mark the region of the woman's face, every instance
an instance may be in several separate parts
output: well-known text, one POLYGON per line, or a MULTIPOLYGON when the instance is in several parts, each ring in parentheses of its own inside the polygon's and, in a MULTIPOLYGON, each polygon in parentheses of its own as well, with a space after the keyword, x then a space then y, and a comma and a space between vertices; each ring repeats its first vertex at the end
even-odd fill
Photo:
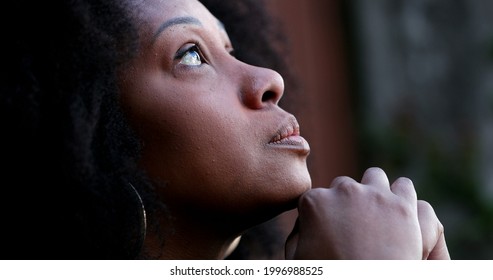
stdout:
POLYGON ((228 213, 238 217, 263 213, 278 213, 294 206, 297 198, 312 186, 306 163, 310 145, 299 135, 299 128, 295 118, 277 106, 284 89, 282 77, 274 71, 245 64, 231 55, 233 47, 223 26, 198 0, 154 0, 139 16, 146 21, 140 28, 140 49, 138 54, 121 72, 122 103, 132 125, 143 142, 142 166, 153 180, 162 182, 165 187, 158 187, 160 194, 171 209, 190 209, 201 210, 206 215, 210 209, 216 213, 228 213))

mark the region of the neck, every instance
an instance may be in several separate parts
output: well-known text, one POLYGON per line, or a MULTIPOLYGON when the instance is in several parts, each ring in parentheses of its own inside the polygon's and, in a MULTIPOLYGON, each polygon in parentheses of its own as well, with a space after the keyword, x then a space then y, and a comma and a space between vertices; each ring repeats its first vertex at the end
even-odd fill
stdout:
POLYGON ((169 219, 159 225, 163 230, 152 229, 148 232, 144 246, 144 255, 153 259, 194 259, 198 260, 213 259, 224 259, 238 243, 240 235, 240 231, 232 231, 224 228, 224 221, 220 224, 209 221, 197 219, 188 219, 179 218, 169 219))

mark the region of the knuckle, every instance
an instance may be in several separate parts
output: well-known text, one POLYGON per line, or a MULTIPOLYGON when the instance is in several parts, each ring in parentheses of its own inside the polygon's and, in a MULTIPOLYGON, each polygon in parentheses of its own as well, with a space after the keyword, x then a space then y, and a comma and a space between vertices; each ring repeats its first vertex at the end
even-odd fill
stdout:
POLYGON ((427 221, 430 225, 434 226, 436 233, 437 237, 443 234, 444 232, 444 227, 442 223, 440 221, 434 210, 433 206, 428 202, 423 200, 418 200, 418 211, 423 220, 427 221))
POLYGON ((403 186, 411 187, 414 188, 414 185, 412 180, 406 177, 400 177, 398 178, 397 178, 395 182, 403 186))
POLYGON ((371 167, 367 169, 366 168, 365 174, 385 174, 384 170, 382 168, 378 167, 371 167))
POLYGON ((320 203, 320 202, 324 200, 327 196, 328 189, 319 188, 315 188, 308 191, 303 194, 300 199, 298 205, 299 210, 305 212, 314 212, 317 207, 320 203))
POLYGON ((434 215, 434 210, 430 203, 426 201, 422 200, 418 200, 417 204, 418 210, 419 211, 429 216, 434 215))
POLYGON ((356 182, 356 181, 349 177, 342 176, 337 178, 333 181, 332 188, 333 188, 343 193, 344 194, 350 194, 355 192, 359 190, 360 184, 356 182))
POLYGON ((339 176, 334 179, 331 184, 331 187, 336 187, 342 184, 344 184, 348 182, 349 181, 355 181, 349 177, 345 176, 339 176))
POLYGON ((444 227, 443 225, 436 214, 436 213, 433 207, 430 203, 426 201, 421 200, 417 202, 419 203, 418 207, 420 207, 424 208, 429 219, 431 219, 435 225, 437 236, 441 235, 444 231, 444 227))
POLYGON ((370 172, 370 171, 374 172, 383 172, 383 169, 379 167, 370 167, 365 171, 370 172))

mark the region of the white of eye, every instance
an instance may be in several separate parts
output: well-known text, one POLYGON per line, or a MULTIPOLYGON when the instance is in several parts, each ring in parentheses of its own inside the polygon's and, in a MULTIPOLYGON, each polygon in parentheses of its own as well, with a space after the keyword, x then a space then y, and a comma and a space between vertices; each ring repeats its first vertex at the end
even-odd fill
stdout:
POLYGON ((182 64, 190 66, 198 66, 202 64, 201 58, 199 53, 197 51, 193 50, 188 50, 183 56, 180 61, 180 64, 182 64))

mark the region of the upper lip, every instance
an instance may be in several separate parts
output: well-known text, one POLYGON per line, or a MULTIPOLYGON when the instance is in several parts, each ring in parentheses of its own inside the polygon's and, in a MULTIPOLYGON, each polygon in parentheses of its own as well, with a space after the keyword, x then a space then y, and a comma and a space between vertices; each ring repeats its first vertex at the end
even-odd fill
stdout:
POLYGON ((269 142, 269 143, 273 143, 289 137, 292 136, 299 136, 300 134, 300 128, 298 123, 296 119, 293 115, 290 115, 280 126, 274 135, 269 142))

